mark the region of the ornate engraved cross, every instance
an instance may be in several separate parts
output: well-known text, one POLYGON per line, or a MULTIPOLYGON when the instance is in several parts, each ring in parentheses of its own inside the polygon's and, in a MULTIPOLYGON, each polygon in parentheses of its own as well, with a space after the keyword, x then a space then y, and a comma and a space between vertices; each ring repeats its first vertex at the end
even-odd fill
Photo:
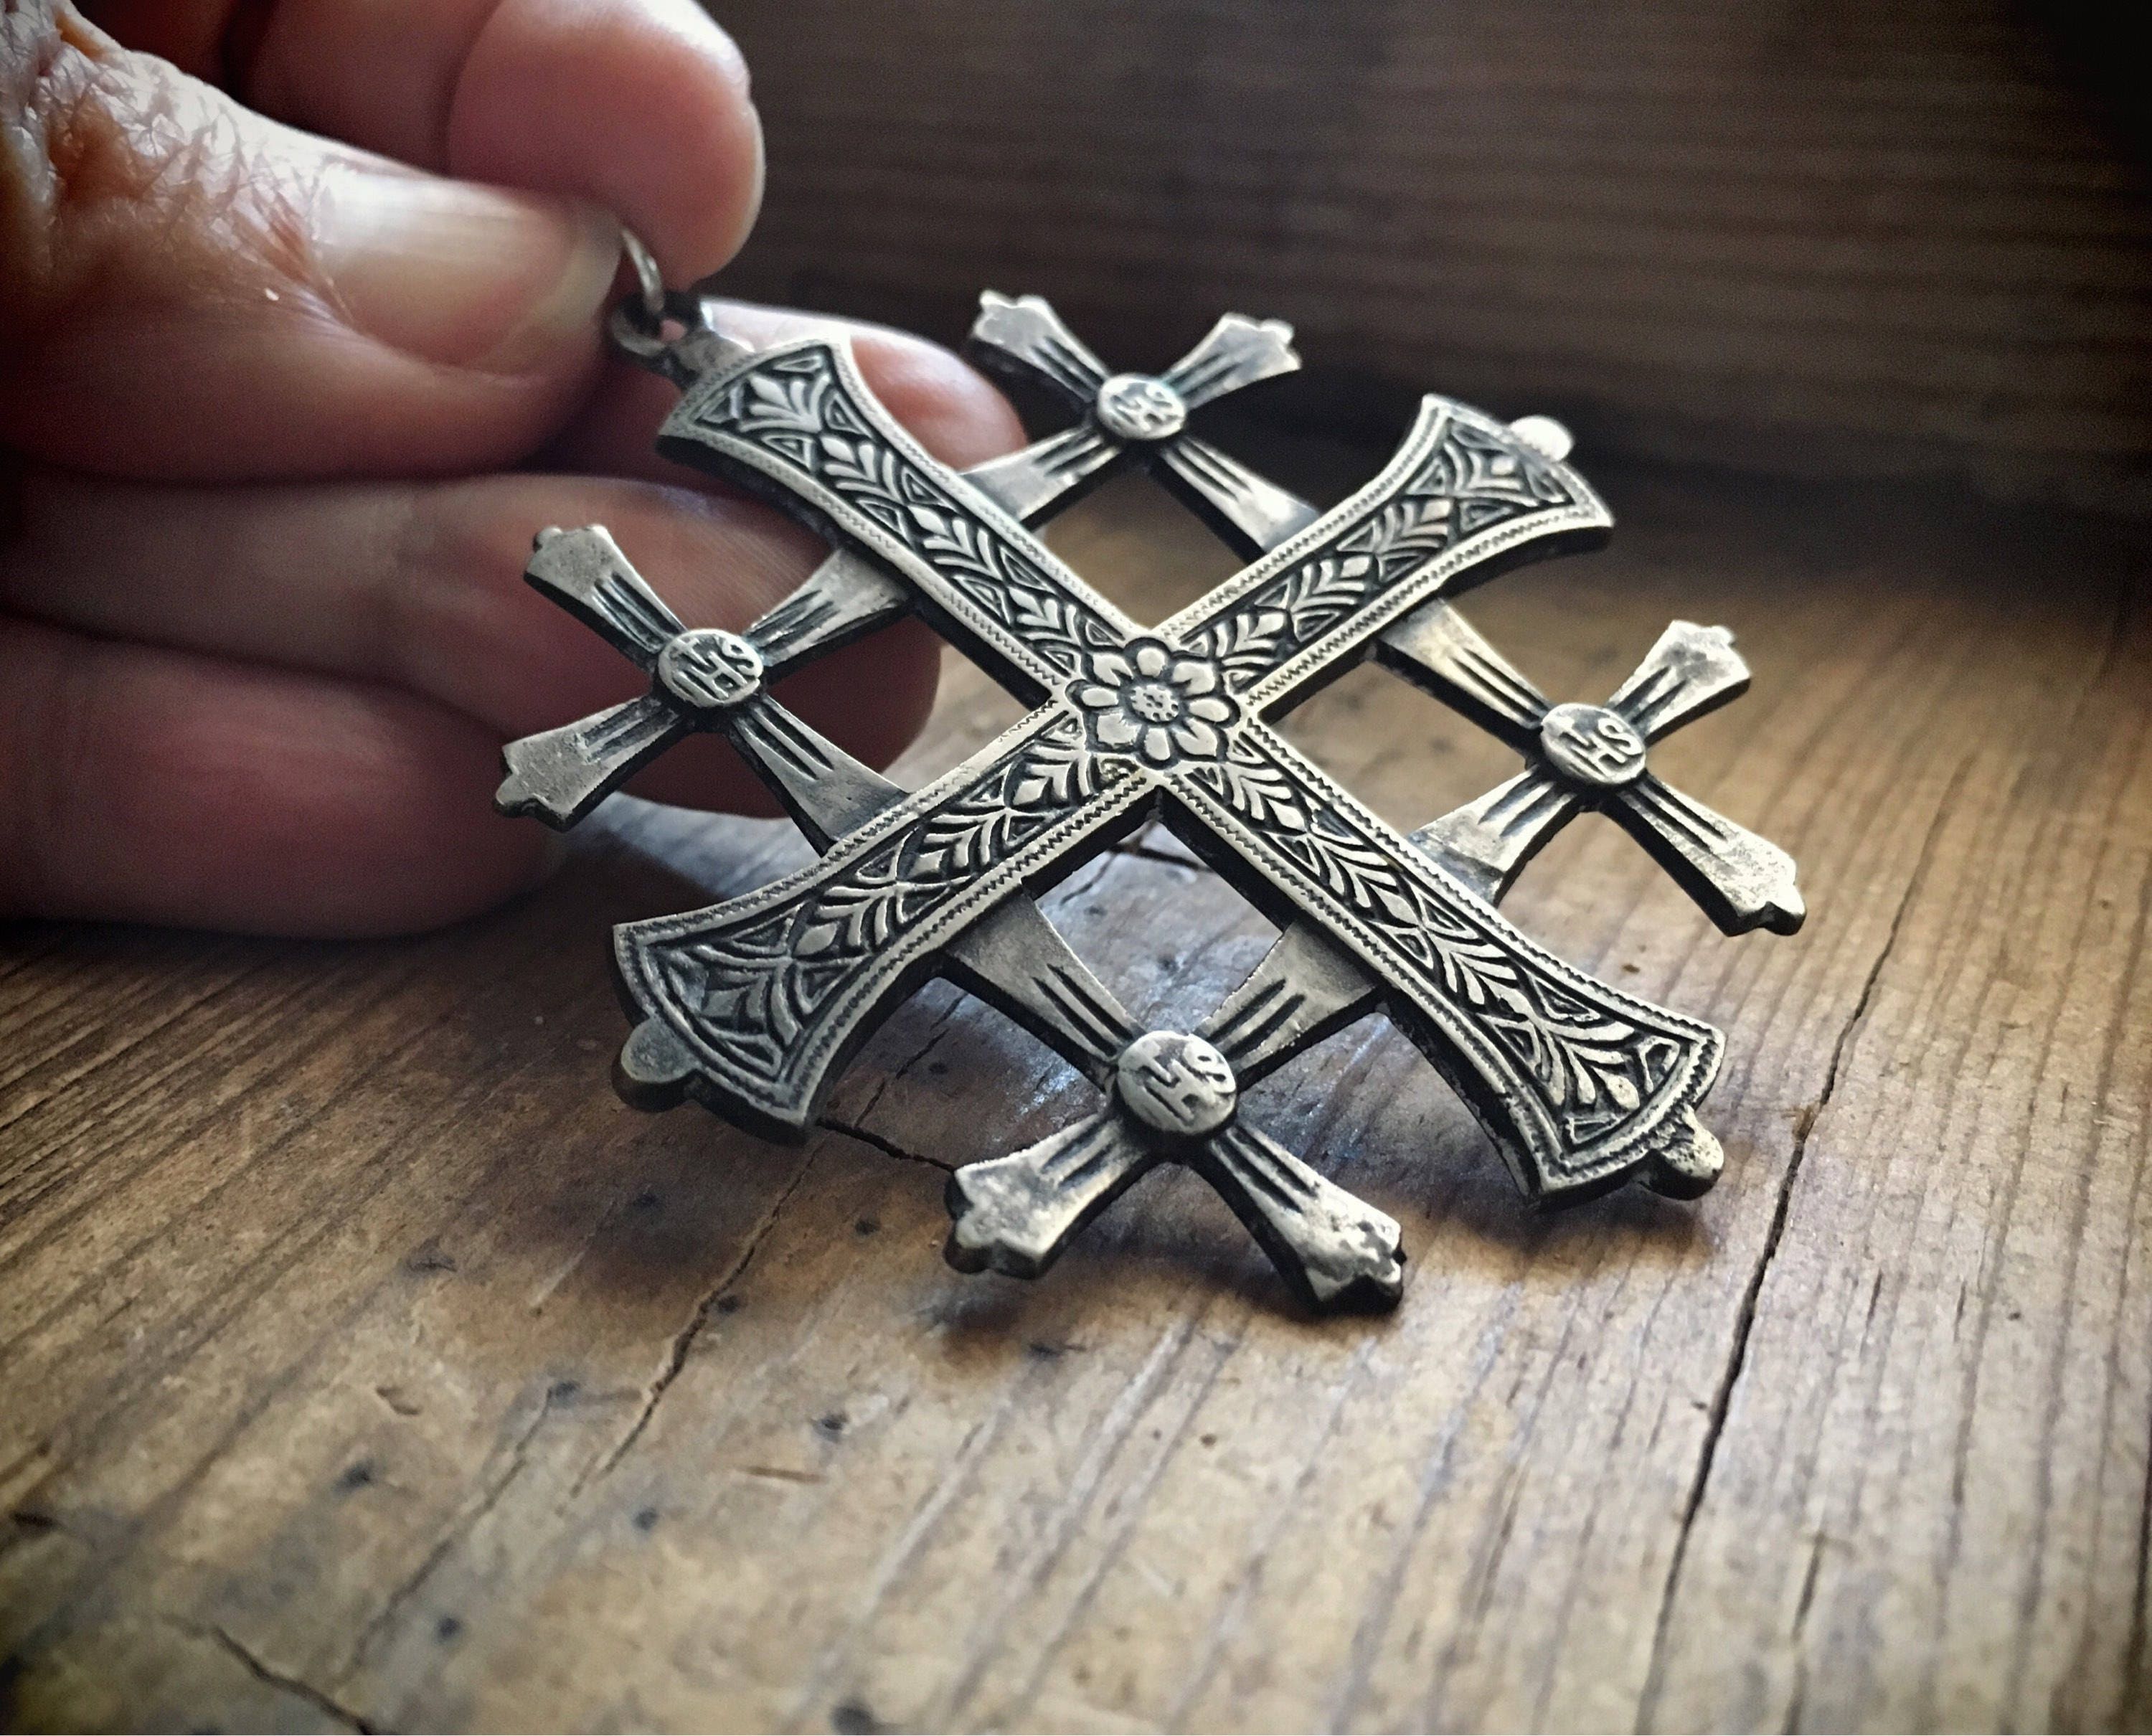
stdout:
MULTIPOLYGON (((973 342, 988 358, 1051 381, 1085 413, 1079 426, 962 476, 928 458, 868 393, 842 341, 815 337, 750 353, 717 336, 699 300, 671 297, 685 337, 629 345, 686 388, 660 436, 661 451, 768 495, 840 545, 801 591, 742 636, 685 627, 600 530, 543 535, 530 575, 653 674, 649 696, 508 749, 501 806, 570 825, 638 764, 691 728, 725 732, 825 853, 815 866, 725 904, 617 930, 616 962, 641 1019, 621 1055, 622 1089, 652 1106, 689 1095, 758 1132, 803 1134, 842 1063, 896 1004, 931 975, 950 975, 1049 1042, 1109 1094, 1108 1114, 1017 1158, 972 1167, 952 1180, 952 1261, 1033 1272, 1140 1170, 1163 1158, 1187 1161, 1218 1186, 1300 1293, 1315 1306, 1381 1306, 1399 1282, 1397 1226, 1317 1175, 1237 1114, 1240 1087, 1378 1002, 1459 1089, 1532 1196, 1581 1195, 1636 1175, 1667 1192, 1700 1192, 1721 1160, 1693 1113, 1718 1066, 1718 1033, 1603 986, 1535 947, 1423 849, 1363 810, 1271 727, 1289 705, 1372 651, 1439 688, 1449 667, 1424 643, 1441 599, 1512 564, 1601 540, 1611 520, 1545 425, 1506 425, 1434 396, 1380 476, 1322 515, 1187 433, 1190 405, 1297 365, 1285 327, 1230 317, 1165 376, 1111 375, 1037 299, 987 297, 973 342), (1287 930, 1266 962, 1200 1033, 1145 1030, 1068 949, 1031 896, 1156 815, 1287 930), (921 791, 906 793, 848 758, 769 698, 768 679, 912 607, 1033 709, 996 743, 921 791), (1118 460, 1148 462, 1256 560, 1215 592, 1147 632, 1086 586, 1025 529, 1118 460)), ((1540 736, 1564 790, 1596 799, 1561 755, 1588 752, 1551 725, 1540 736)), ((1660 703, 1646 728, 1695 714, 1708 699, 1660 703)))

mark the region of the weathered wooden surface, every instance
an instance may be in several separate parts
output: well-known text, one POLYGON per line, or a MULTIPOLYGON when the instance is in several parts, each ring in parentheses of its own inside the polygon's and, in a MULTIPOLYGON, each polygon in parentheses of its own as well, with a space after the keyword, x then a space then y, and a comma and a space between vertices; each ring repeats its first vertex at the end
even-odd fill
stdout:
MULTIPOLYGON (((604 925, 749 884, 800 853, 782 829, 631 810, 547 891, 483 923, 398 946, 307 947, 21 926, 0 944, 0 1704, 14 1723, 136 1727, 1893 1727, 2147 1723, 2146 1531, 2152 1342, 2144 1166, 2152 1036, 2152 617, 2122 533, 1928 500, 1613 477, 1614 549, 1500 581, 1468 612, 1558 697, 1602 697, 1672 616, 1733 626, 1759 672, 1756 693, 1663 749, 1673 779, 1797 852, 1814 913, 1802 937, 1723 941, 1612 826, 1581 820, 1525 878, 1512 911, 1568 957, 1728 1029, 1730 1062, 1711 1104, 1728 1170, 1696 1208, 1633 1195, 1535 1217, 1416 1053, 1375 1022, 1335 1040, 1266 1093, 1269 1123, 1404 1224, 1414 1262, 1403 1308, 1381 1322, 1301 1318, 1220 1204, 1185 1176, 1147 1182, 1038 1285, 957 1276, 942 1264, 943 1169, 1041 1131, 1084 1091, 1030 1041, 946 988, 927 991, 855 1068, 826 1132, 797 1150, 756 1145, 693 1109, 649 1119, 614 1100, 603 1071, 622 1030, 604 969, 604 925)), ((1165 845, 1117 852, 1077 876, 1048 906, 1136 1007, 1204 1009, 1260 954, 1261 923, 1165 845)), ((1502 754, 1422 697, 1369 670, 1312 702, 1295 731, 1393 819, 1416 823, 1505 771, 1502 754)), ((1080 566, 1155 607, 1220 571, 1123 495, 1089 506, 1060 539, 1080 566)), ((920 763, 953 756, 1004 713, 959 680, 920 763)))
POLYGON ((2142 106, 2118 9, 1997 0, 1635 0, 1431 6, 1424 0, 917 0, 864 9, 847 0, 709 0, 748 53, 771 143, 765 217, 727 282, 738 289, 944 332, 968 319, 980 285, 1042 292, 1120 366, 1161 366, 1223 306, 1293 321, 1325 374, 1280 391, 1282 402, 1342 414, 1368 398, 1366 378, 1443 388, 1508 414, 1544 410, 1569 419, 1594 449, 1809 475, 1952 474, 2011 495, 2152 505, 2152 177, 2100 87, 2142 106))

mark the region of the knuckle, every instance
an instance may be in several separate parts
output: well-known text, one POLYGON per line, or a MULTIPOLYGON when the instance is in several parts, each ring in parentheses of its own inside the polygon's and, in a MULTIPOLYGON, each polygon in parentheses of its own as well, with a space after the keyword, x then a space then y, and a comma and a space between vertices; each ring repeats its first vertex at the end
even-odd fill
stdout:
POLYGON ((430 691, 437 677, 437 647, 461 645, 458 623, 449 617, 443 586, 434 581, 444 563, 470 559, 476 571, 486 571, 476 551, 467 548, 454 515, 441 510, 441 490, 393 489, 378 492, 371 501, 358 545, 368 553, 363 566, 372 581, 361 589, 359 643, 365 647, 362 664, 374 678, 413 690, 430 691))
POLYGON ((287 278, 304 267, 302 193, 288 173, 263 173, 248 134, 246 113, 216 91, 157 58, 122 48, 56 0, 33 0, 0 16, 0 318, 18 367, 61 324, 119 295, 150 306, 193 280, 206 256, 243 249, 287 278))

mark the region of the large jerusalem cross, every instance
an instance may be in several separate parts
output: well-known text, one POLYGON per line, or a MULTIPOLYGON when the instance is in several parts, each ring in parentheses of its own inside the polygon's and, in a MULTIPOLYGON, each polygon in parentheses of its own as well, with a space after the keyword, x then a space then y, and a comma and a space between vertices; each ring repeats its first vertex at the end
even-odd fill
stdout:
POLYGON ((620 1057, 622 1089, 649 1107, 689 1095, 759 1133, 802 1136, 848 1058, 899 1003, 931 976, 950 976, 1048 1042, 1108 1094, 1101 1113, 1026 1152, 958 1170, 951 1184, 952 1263, 1034 1276, 1121 1190, 1159 1160, 1185 1161, 1219 1189, 1302 1297, 1317 1307, 1387 1306, 1402 1280, 1397 1225, 1313 1171, 1240 1114, 1239 1090, 1320 1038, 1380 1006, 1460 1093, 1530 1196, 1579 1197, 1632 1177, 1683 1196, 1709 1186, 1721 1156, 1693 1115, 1720 1058, 1718 1033, 1606 987, 1535 947, 1491 907, 1539 840, 1581 805, 1617 811, 1728 930, 1799 922, 1790 860, 1649 776, 1645 742, 1738 692, 1747 677, 1725 634, 1677 626, 1608 707, 1547 706, 1443 600, 1516 563, 1601 541, 1611 520, 1542 421, 1507 424, 1433 395, 1388 466, 1352 498, 1320 514, 1190 434, 1188 413, 1213 397, 1297 366, 1286 327, 1231 316, 1164 376, 1111 375, 1038 299, 988 297, 972 341, 982 360, 1049 386, 1083 414, 1077 428, 962 475, 929 458, 868 392, 841 338, 815 337, 752 352, 721 338, 697 297, 671 298, 687 334, 639 353, 685 388, 659 449, 771 498, 837 545, 806 586, 743 635, 684 627, 601 529, 542 534, 529 576, 652 674, 649 695, 508 749, 501 808, 569 825, 656 753, 693 728, 726 733, 824 853, 815 865, 717 906, 618 928, 615 960, 641 1019, 620 1057), (1160 818, 1286 930, 1251 979, 1196 1033, 1145 1029, 1068 947, 1033 899, 1103 847, 1160 818), (1361 806, 1271 727, 1288 707, 1371 653, 1515 739, 1533 760, 1522 825, 1505 820, 1500 792, 1406 839, 1361 806), (775 676, 913 609, 1033 709, 971 761, 908 793, 844 754, 769 696, 775 676), (1123 462, 1148 465, 1255 561, 1210 595, 1146 630, 1089 588, 1027 529, 1123 462))

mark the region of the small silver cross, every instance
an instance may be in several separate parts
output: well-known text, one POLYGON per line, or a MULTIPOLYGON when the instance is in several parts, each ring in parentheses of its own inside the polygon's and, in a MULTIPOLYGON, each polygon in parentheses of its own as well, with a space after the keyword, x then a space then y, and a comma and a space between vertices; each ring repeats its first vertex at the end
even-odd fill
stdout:
POLYGON ((1648 746, 1743 693, 1751 677, 1727 629, 1677 622, 1669 626, 1634 673, 1603 705, 1552 704, 1453 609, 1440 604, 1415 616, 1409 632, 1385 642, 1401 672, 1516 749, 1527 759, 1527 770, 1428 825, 1417 837, 1451 872, 1490 901, 1499 900, 1529 860, 1575 815, 1588 807, 1605 812, 1627 828, 1727 934, 1762 927, 1785 935, 1799 930, 1805 914, 1793 859, 1783 850, 1663 783, 1647 769, 1648 746))
POLYGON ((1041 297, 987 292, 967 343, 967 352, 984 367, 1007 378, 1039 385, 1083 419, 1065 432, 967 475, 1026 522, 1073 503, 1078 489, 1097 485, 1124 462, 1141 464, 1175 490, 1242 554, 1268 549, 1315 518, 1314 508, 1271 484, 1188 429, 1190 414, 1231 393, 1298 368, 1289 325, 1233 314, 1224 315, 1195 347, 1160 376, 1111 373, 1041 297))

